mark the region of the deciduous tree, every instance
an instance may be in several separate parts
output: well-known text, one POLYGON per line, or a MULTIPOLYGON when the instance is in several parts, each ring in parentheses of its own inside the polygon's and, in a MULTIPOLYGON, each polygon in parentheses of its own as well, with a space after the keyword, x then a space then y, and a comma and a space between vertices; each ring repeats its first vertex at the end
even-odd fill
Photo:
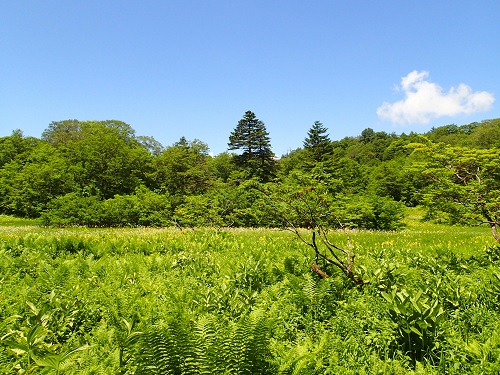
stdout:
POLYGON ((429 180, 430 184, 424 196, 424 202, 428 209, 428 216, 432 218, 441 218, 452 224, 465 223, 469 224, 474 222, 488 224, 491 228, 494 237, 500 244, 500 236, 496 230, 500 224, 500 149, 496 148, 488 149, 473 149, 449 146, 442 143, 436 144, 428 141, 423 143, 413 144, 414 152, 421 154, 421 160, 415 163, 415 168, 429 180))
POLYGON ((179 141, 168 147, 154 160, 154 171, 151 176, 152 181, 155 188, 173 195, 180 196, 194 194, 200 194, 205 192, 210 180, 209 167, 207 163, 208 155, 208 146, 204 143, 196 139, 190 143, 183 136, 179 141))
POLYGON ((333 266, 337 268, 348 278, 358 285, 362 285, 367 282, 355 273, 355 253, 350 241, 349 235, 345 231, 347 239, 347 249, 331 241, 329 233, 333 226, 345 229, 335 212, 334 197, 330 194, 327 184, 319 182, 305 174, 295 174, 296 183, 284 185, 272 184, 260 185, 256 184, 252 186, 262 192, 273 212, 279 225, 295 233, 297 237, 314 251, 314 261, 310 268, 322 278, 330 276, 325 270, 324 266, 333 266))
POLYGON ((151 154, 138 140, 131 126, 123 122, 115 120, 97 121, 89 121, 68 120, 59 122, 53 122, 43 134, 43 139, 56 148, 69 164, 81 170, 76 176, 76 181, 81 188, 88 186, 95 186, 100 192, 104 198, 110 198, 117 194, 131 194, 143 181, 153 158, 151 154))

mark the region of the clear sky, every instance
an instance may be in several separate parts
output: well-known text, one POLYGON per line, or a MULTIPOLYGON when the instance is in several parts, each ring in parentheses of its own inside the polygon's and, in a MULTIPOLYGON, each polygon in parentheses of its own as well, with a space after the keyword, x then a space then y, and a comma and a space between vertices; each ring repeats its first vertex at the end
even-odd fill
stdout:
POLYGON ((168 147, 182 136, 206 142, 214 154, 225 151, 230 133, 247 110, 253 111, 270 133, 273 151, 278 155, 301 146, 308 130, 317 119, 328 128, 332 140, 359 135, 364 128, 390 132, 425 132, 432 127, 454 123, 460 125, 500 116, 500 0, 248 0, 0 0, 0 136, 10 135, 14 129, 21 129, 25 135, 39 137, 51 122, 68 119, 89 120, 117 119, 130 124, 138 135, 152 136, 168 147))

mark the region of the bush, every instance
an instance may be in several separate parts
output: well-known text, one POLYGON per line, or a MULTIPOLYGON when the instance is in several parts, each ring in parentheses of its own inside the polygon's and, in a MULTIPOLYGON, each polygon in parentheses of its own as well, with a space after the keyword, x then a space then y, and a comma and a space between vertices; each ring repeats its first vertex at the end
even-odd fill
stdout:
POLYGON ((70 226, 74 225, 95 226, 99 224, 99 219, 96 214, 100 209, 100 198, 97 196, 83 196, 81 192, 72 192, 60 197, 55 198, 49 202, 46 210, 41 215, 41 221, 43 225, 52 226, 70 226))
POLYGON ((74 192, 54 199, 50 202, 46 211, 42 213, 41 220, 44 225, 53 226, 72 226, 76 225, 89 226, 107 226, 112 227, 135 226, 165 226, 171 224, 171 210, 168 197, 153 192, 144 187, 137 189, 134 195, 115 195, 112 199, 101 200, 99 196, 85 196, 80 192, 74 192))
POLYGON ((217 189, 213 189, 209 192, 203 195, 185 197, 184 203, 177 208, 174 216, 177 223, 182 226, 208 226, 231 227, 272 227, 277 225, 273 220, 273 215, 263 199, 260 192, 250 188, 243 184, 238 186, 223 184, 217 189))
POLYGON ((305 228, 311 228, 319 224, 325 228, 337 228, 342 227, 377 230, 394 230, 401 227, 405 208, 403 203, 395 201, 389 197, 381 197, 376 195, 358 194, 345 194, 338 191, 337 180, 297 173, 288 178, 286 182, 268 184, 264 186, 254 185, 255 189, 260 190, 267 204, 266 211, 271 219, 268 219, 270 223, 305 228))
POLYGON ((354 195, 352 196, 341 196, 334 203, 338 220, 346 226, 353 228, 359 228, 377 230, 396 230, 402 227, 401 221, 404 215, 404 204, 387 197, 382 197, 373 195, 369 196, 354 195))

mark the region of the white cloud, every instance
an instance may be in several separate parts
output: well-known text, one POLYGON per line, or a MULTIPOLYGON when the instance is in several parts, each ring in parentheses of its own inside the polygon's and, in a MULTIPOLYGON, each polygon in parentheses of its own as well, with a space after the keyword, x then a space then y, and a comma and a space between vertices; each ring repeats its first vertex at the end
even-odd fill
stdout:
POLYGON ((424 71, 419 72, 415 70, 401 79, 401 83, 398 89, 402 90, 405 96, 402 100, 392 103, 384 102, 377 110, 377 114, 381 120, 388 120, 396 124, 427 123, 433 119, 444 116, 455 116, 461 114, 468 114, 479 112, 488 111, 495 100, 493 95, 485 91, 477 92, 473 92, 469 86, 462 83, 446 92, 438 85, 427 80, 430 72, 424 71))

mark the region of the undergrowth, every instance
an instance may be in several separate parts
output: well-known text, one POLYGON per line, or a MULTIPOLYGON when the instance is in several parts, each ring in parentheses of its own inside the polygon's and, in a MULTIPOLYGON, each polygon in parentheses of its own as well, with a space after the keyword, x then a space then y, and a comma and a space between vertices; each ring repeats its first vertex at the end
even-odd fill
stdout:
MULTIPOLYGON (((400 232, 353 231, 349 233, 357 254, 357 273, 371 282, 360 288, 332 269, 330 278, 320 279, 311 269, 309 249, 290 233, 275 230, 201 229, 53 229, 22 226, 2 226, 0 230, 0 372, 7 374, 33 373, 102 374, 257 374, 495 374, 500 372, 500 248, 492 243, 487 229, 430 225, 413 220, 400 232)), ((337 244, 345 240, 344 233, 332 233, 337 244)))

